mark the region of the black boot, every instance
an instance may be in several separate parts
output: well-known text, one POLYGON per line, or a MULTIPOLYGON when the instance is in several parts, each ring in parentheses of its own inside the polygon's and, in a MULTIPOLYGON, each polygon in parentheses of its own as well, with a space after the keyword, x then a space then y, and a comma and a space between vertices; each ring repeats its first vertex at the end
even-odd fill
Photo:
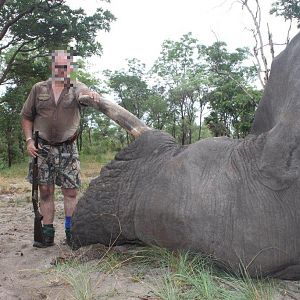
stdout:
POLYGON ((54 242, 55 230, 53 226, 53 224, 45 224, 43 227, 43 236, 44 240, 43 243, 39 242, 34 242, 33 246, 39 248, 44 248, 49 247, 54 245, 54 242))
POLYGON ((67 229, 69 228, 65 229, 66 239, 67 246, 68 244, 71 248, 72 241, 72 238, 71 229, 67 229))
POLYGON ((76 250, 80 248, 81 247, 76 246, 73 239, 71 229, 65 229, 66 238, 66 242, 67 244, 72 250, 76 250))

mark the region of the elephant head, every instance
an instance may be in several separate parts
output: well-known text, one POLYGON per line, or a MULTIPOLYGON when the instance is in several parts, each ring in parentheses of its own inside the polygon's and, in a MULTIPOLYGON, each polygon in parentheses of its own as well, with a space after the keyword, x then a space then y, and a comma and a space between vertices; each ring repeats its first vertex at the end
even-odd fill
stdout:
POLYGON ((250 135, 244 139, 232 139, 225 137, 205 139, 188 146, 181 146, 167 133, 149 128, 131 114, 106 100, 99 104, 98 108, 130 132, 134 132, 136 140, 117 154, 114 160, 101 169, 100 176, 90 182, 89 187, 79 202, 75 212, 72 230, 76 246, 98 243, 113 245, 131 242, 162 246, 171 249, 187 249, 214 256, 225 267, 238 274, 242 264, 252 276, 271 276, 289 279, 300 279, 300 187, 299 174, 300 160, 300 35, 298 34, 275 60, 272 65, 270 78, 258 108, 250 135))

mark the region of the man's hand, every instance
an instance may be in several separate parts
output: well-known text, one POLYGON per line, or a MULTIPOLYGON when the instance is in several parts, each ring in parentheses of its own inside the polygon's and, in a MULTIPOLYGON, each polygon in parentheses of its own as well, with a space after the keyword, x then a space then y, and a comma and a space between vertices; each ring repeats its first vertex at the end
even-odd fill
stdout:
POLYGON ((32 139, 30 139, 27 143, 27 151, 30 156, 35 157, 38 155, 38 148, 37 150, 34 144, 34 140, 32 139))
POLYGON ((27 151, 30 156, 35 157, 36 157, 38 153, 38 149, 35 148, 34 141, 32 137, 33 127, 33 121, 23 117, 22 120, 22 127, 26 140, 27 151))
POLYGON ((96 106, 94 105, 100 102, 100 97, 101 97, 98 93, 93 91, 89 91, 89 92, 80 93, 78 99, 81 104, 89 106, 96 106))
POLYGON ((92 91, 87 94, 92 98, 96 100, 96 99, 100 98, 100 95, 96 92, 92 91))

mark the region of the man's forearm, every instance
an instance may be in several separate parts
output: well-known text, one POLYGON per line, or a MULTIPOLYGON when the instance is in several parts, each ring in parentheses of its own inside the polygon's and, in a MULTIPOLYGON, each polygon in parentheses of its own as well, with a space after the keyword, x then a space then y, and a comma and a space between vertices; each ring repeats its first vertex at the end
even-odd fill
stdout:
POLYGON ((38 155, 38 149, 35 147, 32 135, 33 131, 33 121, 29 120, 30 119, 23 118, 22 121, 22 127, 26 140, 26 142, 27 150, 30 156, 35 157, 38 155))
POLYGON ((24 118, 22 120, 22 126, 23 132, 25 136, 26 142, 27 142, 31 139, 32 139, 33 126, 33 122, 31 120, 24 118))

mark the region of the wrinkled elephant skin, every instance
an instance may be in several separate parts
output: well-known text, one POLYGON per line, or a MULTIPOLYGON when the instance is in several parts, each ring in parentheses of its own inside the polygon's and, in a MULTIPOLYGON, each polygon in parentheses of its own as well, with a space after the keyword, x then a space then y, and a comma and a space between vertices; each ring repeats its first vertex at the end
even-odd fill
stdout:
POLYGON ((270 78, 261 101, 257 110, 251 133, 246 139, 238 140, 227 138, 209 138, 188 146, 179 146, 168 133, 154 130, 146 131, 125 149, 116 155, 115 159, 101 170, 100 176, 92 181, 89 187, 79 202, 74 217, 73 235, 77 245, 86 245, 96 243, 102 243, 107 245, 137 242, 174 249, 188 249, 214 256, 224 267, 238 274, 242 266, 253 276, 271 276, 286 279, 300 279, 300 181, 299 177, 300 155, 300 37, 299 33, 281 54, 276 57, 272 65, 270 78))

